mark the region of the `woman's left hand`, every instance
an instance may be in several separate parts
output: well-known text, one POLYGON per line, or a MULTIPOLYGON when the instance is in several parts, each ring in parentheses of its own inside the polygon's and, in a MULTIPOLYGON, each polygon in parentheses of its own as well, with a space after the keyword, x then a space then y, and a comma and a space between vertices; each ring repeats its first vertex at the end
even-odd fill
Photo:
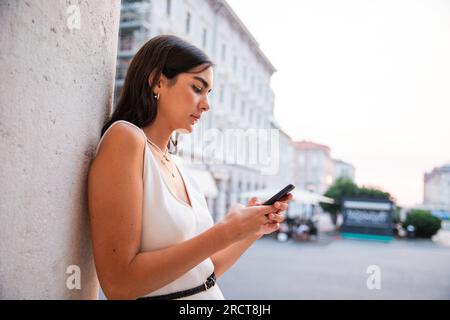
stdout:
MULTIPOLYGON (((288 203, 293 199, 293 194, 289 193, 283 197, 273 205, 279 210, 272 212, 267 215, 268 220, 258 235, 258 236, 262 236, 266 234, 269 234, 279 229, 281 223, 286 219, 284 214, 288 207, 288 203)), ((248 202, 247 206, 255 206, 262 205, 261 201, 257 197, 252 197, 248 202)))

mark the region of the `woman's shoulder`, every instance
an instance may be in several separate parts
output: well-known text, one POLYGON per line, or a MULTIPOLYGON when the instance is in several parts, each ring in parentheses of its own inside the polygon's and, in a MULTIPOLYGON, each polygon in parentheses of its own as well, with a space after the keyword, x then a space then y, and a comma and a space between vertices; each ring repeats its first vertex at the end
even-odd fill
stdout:
POLYGON ((131 151, 134 149, 139 149, 146 144, 145 139, 142 131, 138 127, 131 123, 126 121, 121 120, 115 122, 107 129, 102 137, 99 142, 97 147, 96 156, 103 152, 107 152, 111 149, 119 149, 122 151, 131 151))

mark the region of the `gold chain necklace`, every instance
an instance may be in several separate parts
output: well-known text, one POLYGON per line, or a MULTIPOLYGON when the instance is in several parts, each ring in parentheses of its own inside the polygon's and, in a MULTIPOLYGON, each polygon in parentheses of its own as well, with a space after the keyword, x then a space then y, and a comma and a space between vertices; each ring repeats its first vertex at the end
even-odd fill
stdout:
POLYGON ((174 170, 174 166, 170 159, 168 155, 168 151, 167 147, 165 152, 164 152, 154 143, 147 138, 147 141, 162 154, 163 158, 160 160, 163 165, 167 167, 171 174, 174 179, 175 177, 174 170), (171 169, 168 168, 170 167, 166 164, 170 162, 171 164, 171 169))

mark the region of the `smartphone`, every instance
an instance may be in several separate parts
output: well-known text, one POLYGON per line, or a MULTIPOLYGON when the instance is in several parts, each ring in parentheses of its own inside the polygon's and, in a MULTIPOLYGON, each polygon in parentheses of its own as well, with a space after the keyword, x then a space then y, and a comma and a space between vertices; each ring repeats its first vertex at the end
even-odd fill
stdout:
POLYGON ((273 196, 262 204, 263 205, 272 205, 277 201, 294 189, 296 187, 292 184, 289 184, 280 191, 273 196))

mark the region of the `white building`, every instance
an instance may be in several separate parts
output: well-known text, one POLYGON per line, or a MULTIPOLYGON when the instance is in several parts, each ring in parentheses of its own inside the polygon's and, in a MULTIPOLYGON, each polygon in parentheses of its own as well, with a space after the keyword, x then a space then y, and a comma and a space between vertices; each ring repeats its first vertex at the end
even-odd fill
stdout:
MULTIPOLYGON (((278 128, 273 122, 273 112, 274 94, 270 86, 270 80, 275 68, 260 49, 257 42, 228 4, 222 0, 122 0, 122 8, 116 84, 116 99, 123 82, 129 61, 136 52, 148 39, 161 34, 175 34, 203 49, 215 63, 215 85, 210 97, 211 109, 205 114, 192 135, 182 137, 180 142, 182 157, 199 160, 197 164, 191 167, 204 173, 195 175, 205 177, 202 183, 208 191, 217 187, 219 193, 213 192, 206 198, 215 220, 221 219, 230 204, 239 200, 239 193, 266 187, 268 183, 279 185, 293 181, 289 177, 293 172, 287 162, 292 163, 289 159, 290 150, 289 137, 284 133, 280 132, 280 152, 288 157, 280 157, 287 165, 279 166, 280 170, 270 175, 261 174, 261 165, 249 163, 245 164, 223 164, 223 157, 228 155, 227 151, 205 155, 205 134, 215 130, 222 136, 225 130, 267 129, 278 128), (211 180, 205 172, 211 172, 216 186, 211 186, 211 180)), ((221 144, 213 142, 217 147, 221 144)))
POLYGON ((450 163, 440 167, 436 167, 430 172, 424 174, 424 191, 423 206, 431 210, 437 210, 450 211, 450 163))
POLYGON ((300 141, 298 142, 293 142, 294 150, 293 168, 294 172, 294 180, 297 187, 314 192, 322 194, 326 192, 336 179, 340 177, 346 177, 354 180, 355 173, 354 166, 341 160, 333 160, 330 154, 330 147, 310 141, 300 141))
MULTIPOLYGON (((294 170, 293 166, 294 152, 294 148, 292 144, 292 139, 286 132, 282 130, 279 124, 272 118, 271 124, 273 129, 279 130, 279 168, 277 177, 277 181, 274 182, 278 184, 278 187, 284 187, 286 185, 294 183, 294 170)), ((272 184, 271 187, 277 187, 272 184)))
POLYGON ((351 164, 335 158, 334 163, 334 169, 335 167, 334 178, 335 180, 341 177, 349 179, 353 181, 354 181, 355 177, 355 169, 353 165, 351 164))

